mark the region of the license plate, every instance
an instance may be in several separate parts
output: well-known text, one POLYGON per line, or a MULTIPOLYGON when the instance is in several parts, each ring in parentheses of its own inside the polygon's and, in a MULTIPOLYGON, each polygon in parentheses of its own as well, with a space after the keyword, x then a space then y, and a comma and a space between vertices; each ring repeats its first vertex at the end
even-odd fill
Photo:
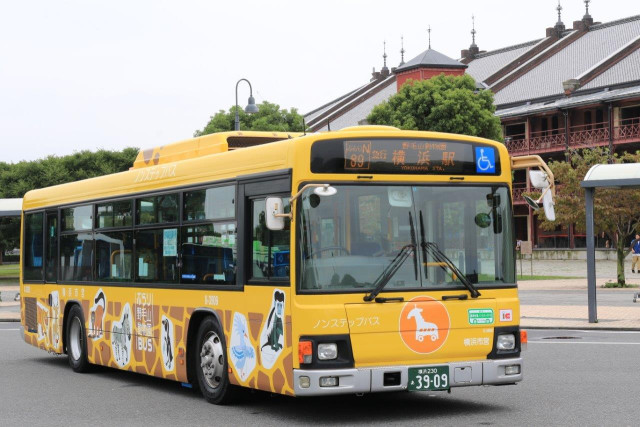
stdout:
POLYGON ((431 367, 409 368, 408 373, 408 391, 426 391, 449 390, 450 386, 449 366, 435 366, 431 367))

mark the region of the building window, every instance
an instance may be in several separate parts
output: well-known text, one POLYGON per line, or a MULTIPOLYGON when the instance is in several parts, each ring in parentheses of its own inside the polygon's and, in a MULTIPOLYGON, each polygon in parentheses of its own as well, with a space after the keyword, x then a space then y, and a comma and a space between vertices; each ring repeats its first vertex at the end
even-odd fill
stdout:
POLYGON ((604 113, 603 109, 597 109, 596 112, 596 128, 603 128, 605 124, 604 123, 604 113))
POLYGON ((592 128, 592 116, 591 111, 585 111, 584 114, 584 125, 585 125, 584 129, 587 130, 591 130, 592 128))
POLYGON ((541 121, 541 127, 542 135, 545 136, 547 135, 548 129, 548 119, 545 117, 544 117, 540 119, 541 121))

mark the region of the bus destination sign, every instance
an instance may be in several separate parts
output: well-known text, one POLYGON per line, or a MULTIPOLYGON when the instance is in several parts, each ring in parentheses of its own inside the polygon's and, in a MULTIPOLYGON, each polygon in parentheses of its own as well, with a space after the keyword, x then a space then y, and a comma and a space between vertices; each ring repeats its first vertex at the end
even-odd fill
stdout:
POLYGON ((496 149, 488 145, 454 141, 415 139, 401 140, 373 139, 371 140, 338 140, 318 141, 312 147, 311 170, 315 173, 372 173, 395 174, 457 174, 466 175, 485 174, 494 175, 499 173, 499 157, 496 149))

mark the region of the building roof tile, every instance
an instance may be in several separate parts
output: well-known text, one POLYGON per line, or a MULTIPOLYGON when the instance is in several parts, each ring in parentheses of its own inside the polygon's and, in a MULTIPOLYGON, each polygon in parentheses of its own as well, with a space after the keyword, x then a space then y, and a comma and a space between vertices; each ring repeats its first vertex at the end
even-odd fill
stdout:
POLYGON ((412 59, 396 69, 396 73, 407 71, 417 68, 458 68, 463 69, 468 67, 466 65, 443 54, 432 49, 428 49, 412 59))
MULTIPOLYGON (((500 105, 547 97, 563 93, 562 81, 575 78, 635 38, 640 34, 640 15, 611 23, 592 26, 586 34, 548 58, 540 64, 512 82, 495 94, 495 105, 500 105)), ((637 72, 640 80, 640 66, 637 72)))

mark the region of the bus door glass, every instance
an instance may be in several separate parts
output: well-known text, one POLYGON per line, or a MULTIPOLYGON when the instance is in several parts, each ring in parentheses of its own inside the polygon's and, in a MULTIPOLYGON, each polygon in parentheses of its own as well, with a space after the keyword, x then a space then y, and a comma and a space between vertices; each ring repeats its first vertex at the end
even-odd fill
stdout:
POLYGON ((291 360, 292 355, 290 306, 291 244, 290 221, 285 221, 285 227, 281 230, 269 230, 266 225, 266 197, 275 196, 283 199, 285 212, 289 212, 289 200, 291 192, 290 177, 255 179, 251 182, 239 184, 239 223, 244 224, 238 231, 245 249, 239 252, 244 255, 240 263, 244 277, 244 295, 241 309, 234 313, 232 332, 229 345, 233 348, 245 344, 257 350, 255 354, 249 353, 243 357, 238 354, 230 354, 230 361, 241 381, 245 381, 254 370, 260 370, 267 375, 273 375, 274 371, 291 372, 284 361, 291 360), (244 337, 241 332, 247 328, 249 332, 244 337))

